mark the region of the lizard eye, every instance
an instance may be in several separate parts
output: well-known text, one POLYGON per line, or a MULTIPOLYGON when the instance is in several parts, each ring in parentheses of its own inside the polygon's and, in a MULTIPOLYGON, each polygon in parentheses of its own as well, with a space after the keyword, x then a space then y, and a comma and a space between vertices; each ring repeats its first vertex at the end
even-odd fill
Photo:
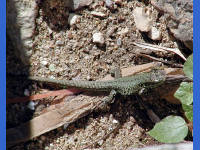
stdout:
POLYGON ((158 79, 154 79, 154 82, 159 82, 159 79, 157 78, 158 79))
POLYGON ((151 79, 153 82, 158 82, 162 80, 162 78, 161 73, 160 75, 158 71, 156 74, 156 72, 152 74, 151 79))

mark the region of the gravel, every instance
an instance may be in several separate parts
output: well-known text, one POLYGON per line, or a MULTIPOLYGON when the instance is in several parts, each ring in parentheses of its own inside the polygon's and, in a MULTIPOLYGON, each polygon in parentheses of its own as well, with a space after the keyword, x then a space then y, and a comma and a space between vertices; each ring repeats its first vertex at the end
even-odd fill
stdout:
MULTIPOLYGON (((143 51, 131 43, 135 41, 151 43, 172 48, 177 48, 176 40, 171 39, 167 30, 165 18, 147 2, 145 4, 140 1, 124 1, 120 0, 100 1, 95 0, 94 2, 88 1, 89 6, 75 11, 68 10, 64 5, 63 1, 51 1, 43 0, 39 7, 39 12, 36 21, 35 36, 33 40, 33 48, 28 67, 21 64, 19 60, 14 55, 14 47, 9 43, 7 49, 7 98, 23 97, 25 88, 29 90, 31 95, 37 93, 39 89, 48 88, 38 84, 34 84, 19 78, 23 75, 33 75, 61 79, 72 79, 95 80, 100 79, 109 73, 110 69, 116 66, 123 67, 151 62, 150 60, 143 58, 137 54, 143 51), (153 41, 145 34, 140 32, 136 26, 133 13, 137 6, 149 10, 149 14, 152 19, 152 25, 162 33, 162 38, 158 41, 153 41), (91 14, 92 11, 100 12, 106 16, 97 17, 91 14), (100 33, 98 38, 94 39, 94 33, 100 33), (73 14, 72 19, 67 20, 70 15, 73 14), (12 76, 18 76, 17 79, 12 76)), ((21 143, 9 149, 11 150, 28 149, 30 150, 41 149, 56 150, 81 149, 90 145, 88 149, 125 149, 129 147, 143 147, 147 145, 160 144, 145 133, 154 126, 146 115, 145 111, 141 109, 136 101, 136 97, 128 98, 118 98, 112 106, 109 112, 94 112, 76 122, 49 132, 25 143, 21 143), (118 129, 105 138, 109 131, 118 127, 118 129)), ((35 112, 27 109, 27 104, 21 103, 7 105, 7 127, 14 127, 35 117, 41 109, 36 108, 40 106, 46 107, 51 104, 52 99, 42 100, 34 107, 35 112)), ((177 110, 177 106, 166 104, 162 99, 158 104, 164 103, 165 108, 161 108, 154 102, 152 105, 157 113, 163 117, 172 110, 177 110)), ((158 53, 152 55, 156 57, 172 61, 175 63, 183 63, 181 59, 177 58, 174 54, 158 53)))

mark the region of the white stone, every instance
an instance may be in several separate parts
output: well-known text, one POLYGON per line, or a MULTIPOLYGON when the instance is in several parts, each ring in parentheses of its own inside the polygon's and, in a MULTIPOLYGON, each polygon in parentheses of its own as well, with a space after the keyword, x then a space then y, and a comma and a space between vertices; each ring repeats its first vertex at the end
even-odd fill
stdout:
POLYGON ((119 47, 122 43, 122 40, 123 39, 119 38, 117 40, 117 44, 119 47))
POLYGON ((93 36, 93 42, 99 44, 103 45, 105 41, 102 33, 98 32, 99 33, 94 33, 93 36))
POLYGON ((101 12, 92 11, 91 14, 98 17, 106 17, 106 14, 105 14, 101 12))
POLYGON ((30 101, 27 106, 30 110, 35 110, 35 103, 32 101, 30 101))
POLYGON ((122 30, 117 32, 118 35, 124 35, 128 33, 129 32, 129 28, 127 27, 123 29, 122 30))
POLYGON ((118 122, 118 121, 114 119, 112 122, 114 123, 112 124, 117 124, 118 122))
POLYGON ((24 95, 26 96, 30 96, 30 91, 27 89, 24 90, 24 95))
POLYGON ((74 13, 70 13, 72 14, 69 14, 68 20, 68 24, 71 26, 76 24, 78 19, 80 16, 74 13))
POLYGON ((63 46, 64 44, 64 42, 60 40, 57 40, 55 44, 58 46, 63 46))
POLYGON ((49 63, 45 60, 44 60, 40 62, 42 63, 41 64, 45 66, 49 63))
POLYGON ((85 6, 89 6, 93 1, 94 0, 67 0, 66 3, 68 3, 70 7, 74 10, 76 10, 80 9, 85 6))
POLYGON ((54 70, 55 72, 55 65, 54 64, 50 64, 49 66, 49 70, 53 72, 54 70))
POLYGON ((100 140, 99 142, 98 140, 98 144, 101 146, 103 144, 104 140, 100 140))
POLYGON ((151 18, 150 17, 145 11, 145 9, 140 7, 136 7, 133 12, 135 24, 136 24, 136 28, 141 31, 143 32, 147 32, 151 30, 152 24, 153 23, 151 18))
POLYGON ((160 29, 159 31, 156 27, 152 27, 150 31, 148 33, 149 38, 151 38, 153 40, 161 40, 161 34, 160 29))
POLYGON ((69 125, 69 123, 65 123, 63 127, 64 130, 66 130, 69 125))
POLYGON ((113 1, 111 0, 106 0, 105 2, 107 7, 113 9, 114 5, 113 1))

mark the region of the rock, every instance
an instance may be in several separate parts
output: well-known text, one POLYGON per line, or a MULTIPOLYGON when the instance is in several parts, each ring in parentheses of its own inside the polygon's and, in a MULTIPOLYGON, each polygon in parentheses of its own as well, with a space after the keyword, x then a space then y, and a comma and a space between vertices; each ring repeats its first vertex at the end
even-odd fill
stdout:
POLYGON ((32 49, 33 41, 32 39, 34 35, 35 24, 35 20, 37 13, 37 5, 35 1, 31 1, 25 0, 27 1, 15 0, 7 0, 6 11, 7 11, 7 15, 6 19, 7 23, 7 28, 6 26, 7 33, 9 37, 13 43, 13 45, 16 49, 15 54, 21 59, 24 64, 28 65, 29 63, 29 57, 32 53, 32 49))
POLYGON ((112 36, 117 29, 116 27, 112 27, 108 29, 106 33, 107 36, 110 37, 112 36))
POLYGON ((108 7, 110 9, 114 9, 114 2, 111 0, 107 0, 105 1, 106 7, 108 7))
POLYGON ((27 89, 24 90, 24 95, 26 96, 30 96, 30 91, 27 89))
POLYGON ((152 27, 150 31, 148 33, 149 38, 151 38, 153 40, 161 40, 161 33, 157 28, 153 27, 152 27))
POLYGON ((105 14, 101 12, 92 11, 91 14, 97 17, 102 17, 102 18, 106 17, 106 14, 105 14))
POLYGON ((152 20, 146 12, 145 14, 145 9, 140 7, 136 7, 133 12, 135 24, 136 24, 136 28, 139 30, 143 32, 147 32, 151 30, 152 24, 153 23, 152 20))
POLYGON ((117 45, 120 46, 121 46, 122 42, 122 40, 123 39, 119 38, 117 40, 117 45))
POLYGON ((73 35, 71 31, 69 31, 67 35, 68 38, 71 39, 73 38, 73 35))
POLYGON ((127 27, 123 29, 120 31, 116 33, 119 35, 124 35, 128 33, 129 32, 129 28, 127 27))
POLYGON ((94 1, 92 0, 66 0, 67 5, 73 10, 77 10, 82 8, 86 6, 88 6, 94 1))
POLYGON ((45 60, 44 60, 40 62, 42 63, 41 64, 45 66, 49 63, 45 60))
POLYGON ((53 72, 55 71, 55 65, 54 64, 50 64, 49 66, 49 70, 53 72))
POLYGON ((71 13, 70 15, 69 13, 68 23, 70 26, 75 25, 77 23, 77 19, 78 20, 80 16, 73 13, 71 13))
POLYGON ((103 145, 104 140, 99 140, 98 143, 98 145, 101 145, 99 146, 103 145))
POLYGON ((57 40, 55 44, 58 46, 63 46, 64 44, 64 42, 60 40, 57 40))
POLYGON ((69 125, 69 123, 65 123, 63 127, 64 130, 66 130, 69 125))
POLYGON ((112 122, 114 124, 118 124, 119 122, 119 121, 114 119, 112 122))
POLYGON ((123 1, 121 0, 114 0, 114 1, 116 4, 121 5, 123 1))
POLYGON ((187 48, 188 47, 191 50, 193 50, 193 1, 191 0, 181 0, 173 1, 159 0, 157 3, 155 0, 151 0, 152 5, 160 12, 164 14, 164 16, 168 22, 167 21, 167 25, 174 37, 179 40, 183 42, 187 48))
POLYGON ((102 33, 98 32, 99 33, 94 33, 93 36, 93 42, 101 45, 104 45, 105 41, 102 33))
POLYGON ((27 106, 30 110, 35 110, 35 104, 36 106, 35 102, 31 101, 30 101, 27 106))

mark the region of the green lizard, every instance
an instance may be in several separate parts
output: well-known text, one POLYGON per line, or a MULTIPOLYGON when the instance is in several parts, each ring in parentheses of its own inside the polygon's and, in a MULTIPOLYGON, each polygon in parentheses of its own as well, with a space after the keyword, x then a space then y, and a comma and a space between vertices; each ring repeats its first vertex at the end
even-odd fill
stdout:
POLYGON ((90 81, 70 80, 59 80, 46 78, 31 76, 33 77, 29 77, 29 79, 35 81, 51 83, 59 85, 81 89, 86 90, 94 91, 98 91, 109 92, 110 93, 105 102, 109 102, 112 101, 114 96, 118 93, 124 96, 126 96, 141 93, 141 91, 148 90, 149 88, 153 88, 157 87, 165 81, 166 77, 164 70, 158 69, 153 69, 152 71, 138 74, 126 77, 117 77, 116 79, 108 81, 90 81))

